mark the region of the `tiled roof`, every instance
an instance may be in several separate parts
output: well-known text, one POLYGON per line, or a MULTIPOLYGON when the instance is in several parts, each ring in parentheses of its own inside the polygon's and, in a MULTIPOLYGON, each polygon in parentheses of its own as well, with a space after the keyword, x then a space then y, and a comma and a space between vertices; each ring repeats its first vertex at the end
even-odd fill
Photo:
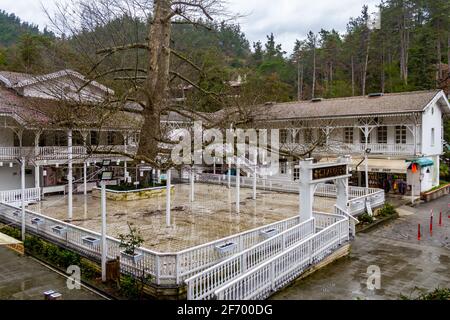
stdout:
POLYGON ((358 116, 374 115, 408 113, 413 112, 420 112, 441 92, 437 90, 431 91, 424 91, 390 94, 386 94, 376 97, 370 97, 366 96, 342 98, 330 99, 325 99, 315 102, 311 101, 307 101, 284 103, 279 103, 264 105, 257 109, 257 113, 255 119, 261 120, 266 119, 293 119, 310 118, 333 117, 358 116))

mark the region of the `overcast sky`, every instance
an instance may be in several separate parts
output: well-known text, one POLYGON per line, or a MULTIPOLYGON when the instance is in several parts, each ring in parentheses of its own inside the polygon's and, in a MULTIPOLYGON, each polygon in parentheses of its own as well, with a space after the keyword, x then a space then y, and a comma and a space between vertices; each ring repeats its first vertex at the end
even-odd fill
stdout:
MULTIPOLYGON (((240 13, 246 16, 239 20, 243 30, 251 43, 260 40, 265 43, 266 34, 274 33, 277 42, 282 44, 284 50, 289 52, 292 50, 295 39, 303 39, 309 30, 317 32, 322 28, 327 29, 335 29, 344 33, 349 18, 359 16, 363 4, 368 4, 371 12, 375 11, 375 7, 381 0, 228 0, 231 11, 240 13)), ((10 13, 14 13, 23 20, 37 24, 42 28, 48 23, 46 16, 42 9, 42 4, 51 10, 54 0, 0 0, 0 9, 5 10, 10 13)))

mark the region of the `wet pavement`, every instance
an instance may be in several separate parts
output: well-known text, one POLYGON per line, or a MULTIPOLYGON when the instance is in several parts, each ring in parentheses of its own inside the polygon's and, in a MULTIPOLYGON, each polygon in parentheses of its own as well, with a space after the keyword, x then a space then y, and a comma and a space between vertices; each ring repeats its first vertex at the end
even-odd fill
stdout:
POLYGON ((67 278, 49 269, 32 258, 27 256, 20 256, 14 252, 4 247, 0 247, 0 300, 44 300, 43 293, 49 290, 53 290, 62 293, 62 300, 102 300, 103 298, 95 293, 83 287, 80 289, 69 290, 67 286, 67 278))
MULTIPOLYGON (((143 247, 165 252, 173 252, 212 241, 241 232, 271 223, 292 217, 298 214, 298 195, 257 190, 257 201, 252 200, 252 188, 241 188, 241 214, 235 214, 235 188, 229 189, 225 186, 202 184, 195 184, 195 203, 189 201, 190 185, 176 185, 172 198, 171 227, 166 227, 165 214, 166 200, 165 195, 150 199, 135 201, 107 201, 107 231, 109 235, 116 237, 120 234, 128 233, 127 222, 132 222, 138 227, 145 241, 143 247)), ((100 232, 101 221, 100 208, 100 199, 90 196, 74 195, 73 224, 92 230, 100 232)), ((62 220, 67 218, 67 198, 62 196, 50 196, 40 203, 29 207, 29 209, 62 220)), ((314 205, 315 210, 325 212, 332 212, 336 199, 316 197, 314 205)))
MULTIPOLYGON (((398 209, 400 217, 386 225, 373 230, 365 234, 359 233, 352 245, 350 255, 335 262, 306 278, 295 283, 274 295, 271 299, 296 299, 300 300, 315 299, 330 299, 334 300, 351 299, 365 299, 369 300, 392 299, 399 299, 401 295, 412 297, 418 296, 420 290, 431 291, 438 287, 450 287, 450 195, 435 201, 412 208, 408 206, 403 206, 398 209), (380 289, 369 290, 367 284, 369 276, 368 271, 369 266, 378 266, 381 272, 380 283, 380 289), (433 233, 430 233, 430 212, 432 208, 434 213, 433 233), (443 215, 443 226, 439 226, 439 213, 442 209, 443 215), (419 222, 422 235, 420 242, 417 238, 419 222)), ((368 281, 373 284, 376 282, 368 281)))

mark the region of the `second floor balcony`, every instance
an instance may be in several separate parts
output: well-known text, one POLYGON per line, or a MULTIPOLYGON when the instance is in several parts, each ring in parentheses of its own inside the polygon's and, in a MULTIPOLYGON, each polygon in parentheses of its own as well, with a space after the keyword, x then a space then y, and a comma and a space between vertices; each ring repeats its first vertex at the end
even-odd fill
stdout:
MULTIPOLYGON (((0 161, 4 161, 17 159, 21 157, 25 157, 29 159, 34 159, 35 161, 52 160, 67 160, 69 156, 69 148, 66 146, 49 146, 35 147, 31 146, 29 147, 0 147, 0 161)), ((133 154, 137 151, 137 147, 133 145, 102 145, 98 146, 87 147, 81 146, 72 146, 72 159, 85 159, 101 157, 105 157, 109 155, 124 156, 124 154, 133 154)))

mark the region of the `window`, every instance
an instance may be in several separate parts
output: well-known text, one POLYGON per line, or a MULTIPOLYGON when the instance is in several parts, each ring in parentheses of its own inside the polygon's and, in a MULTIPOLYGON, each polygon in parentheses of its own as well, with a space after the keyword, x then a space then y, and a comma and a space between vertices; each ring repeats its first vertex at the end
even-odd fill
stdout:
POLYGON ((378 133, 377 140, 379 144, 386 144, 387 142, 387 127, 385 126, 378 128, 378 133))
POLYGON ((431 131, 431 146, 434 147, 435 145, 435 128, 432 128, 431 131))
POLYGON ((301 179, 300 178, 300 169, 295 167, 294 168, 293 174, 294 176, 294 181, 297 180, 301 179))
POLYGON ((288 131, 285 129, 281 129, 280 132, 280 143, 285 143, 289 142, 287 140, 288 131))
POLYGON ((107 132, 107 145, 114 145, 115 139, 115 132, 109 132, 111 131, 107 132))
POLYGON ((406 144, 406 127, 404 126, 396 126, 396 144, 406 144))
POLYGON ((312 129, 306 129, 304 135, 304 139, 305 143, 312 143, 313 138, 312 137, 312 129))
POLYGON ((91 131, 90 136, 90 141, 91 145, 98 145, 99 143, 99 132, 93 131, 91 131))
POLYGON ((280 174, 286 174, 287 172, 287 161, 285 159, 281 159, 279 163, 280 163, 280 174))
POLYGON ((297 132, 293 132, 293 135, 294 143, 299 144, 300 142, 300 131, 298 130, 295 131, 297 132))
MULTIPOLYGON (((366 143, 364 130, 362 131, 360 131, 360 143, 364 144, 366 143)), ((371 143, 371 135, 370 132, 368 136, 368 141, 366 142, 371 143)))
POLYGON ((354 132, 353 128, 344 128, 344 142, 349 144, 353 144, 353 138, 354 132))

